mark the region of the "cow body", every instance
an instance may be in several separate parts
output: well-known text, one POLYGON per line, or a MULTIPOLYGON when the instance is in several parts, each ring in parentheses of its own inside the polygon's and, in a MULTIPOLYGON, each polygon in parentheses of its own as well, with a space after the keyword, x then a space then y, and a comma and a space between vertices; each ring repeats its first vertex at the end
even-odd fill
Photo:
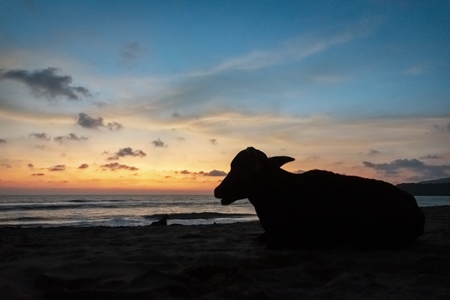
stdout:
POLYGON ((231 171, 221 184, 215 189, 215 196, 222 199, 222 204, 227 205, 239 199, 248 198, 255 208, 269 243, 289 247, 317 247, 344 244, 355 244, 364 247, 392 247, 409 243, 422 234, 424 226, 424 214, 417 205, 414 197, 392 185, 382 181, 352 176, 345 176, 326 171, 315 170, 299 174, 294 174, 281 169, 281 165, 294 159, 287 157, 279 157, 267 158, 264 153, 253 148, 249 148, 240 152, 233 161, 231 171))

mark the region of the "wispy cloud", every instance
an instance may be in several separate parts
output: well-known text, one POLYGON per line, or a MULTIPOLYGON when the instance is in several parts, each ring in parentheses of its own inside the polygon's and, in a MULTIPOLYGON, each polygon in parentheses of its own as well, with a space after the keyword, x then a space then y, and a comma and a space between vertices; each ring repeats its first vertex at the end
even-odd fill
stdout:
POLYGON ((70 100, 78 100, 84 97, 91 97, 91 92, 85 87, 72 85, 72 77, 68 75, 57 75, 58 69, 50 67, 46 69, 30 71, 21 69, 9 70, 4 70, 0 69, 0 80, 11 80, 20 82, 28 86, 36 97, 44 97, 48 99, 54 99, 60 97, 64 97, 70 100))
POLYGON ((314 37, 304 36, 291 39, 275 49, 263 51, 256 51, 237 57, 226 60, 214 67, 207 70, 192 73, 193 76, 204 76, 211 75, 232 70, 236 70, 251 71, 289 62, 295 62, 303 59, 307 57, 324 51, 334 45, 340 44, 367 35, 368 29, 360 26, 358 29, 347 30, 330 36, 314 37))
POLYGON ((48 134, 43 132, 42 133, 38 133, 34 132, 29 134, 30 137, 35 138, 39 140, 50 140, 51 138, 48 134))
POLYGON ((125 66, 129 68, 133 67, 137 60, 144 58, 148 53, 149 52, 147 48, 143 47, 141 44, 136 41, 133 41, 129 42, 122 42, 121 47, 119 52, 120 60, 125 66))
POLYGON ((78 135, 74 133, 70 133, 64 136, 60 136, 54 137, 54 141, 56 142, 63 143, 70 141, 81 141, 88 140, 88 137, 82 136, 78 136, 78 135))
POLYGON ((58 165, 56 165, 48 168, 49 171, 64 171, 66 170, 66 166, 62 164, 58 165))
POLYGON ((449 122, 445 125, 436 125, 438 124, 433 125, 433 131, 436 132, 450 132, 450 122, 449 122))
POLYGON ((126 164, 119 164, 118 162, 114 162, 114 163, 105 164, 101 165, 102 169, 103 167, 105 171, 106 170, 108 169, 112 171, 121 170, 126 170, 135 171, 139 170, 137 167, 125 165, 126 164))

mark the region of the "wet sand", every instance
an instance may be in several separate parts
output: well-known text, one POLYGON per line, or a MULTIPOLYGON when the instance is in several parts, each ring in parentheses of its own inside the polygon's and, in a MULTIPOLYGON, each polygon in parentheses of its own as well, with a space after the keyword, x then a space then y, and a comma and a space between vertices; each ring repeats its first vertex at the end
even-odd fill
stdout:
POLYGON ((239 223, 224 225, 186 226, 160 226, 113 228, 14 228, 0 227, 0 299, 237 299, 450 299, 450 206, 422 208, 427 217, 424 235, 408 246, 393 250, 365 250, 349 247, 340 247, 323 250, 269 250, 255 240, 262 230, 258 222, 239 223))

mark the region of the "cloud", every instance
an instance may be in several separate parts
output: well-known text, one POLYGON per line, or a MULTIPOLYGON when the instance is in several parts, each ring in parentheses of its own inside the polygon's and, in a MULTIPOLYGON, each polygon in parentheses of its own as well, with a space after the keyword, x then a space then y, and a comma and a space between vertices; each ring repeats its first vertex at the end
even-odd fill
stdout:
POLYGON ((49 171, 64 171, 66 170, 66 166, 64 165, 59 164, 61 165, 56 165, 48 168, 49 171))
POLYGON ((309 56, 322 52, 335 45, 338 45, 366 35, 371 30, 362 24, 358 24, 354 29, 343 31, 330 36, 324 36, 316 38, 302 36, 292 39, 276 48, 272 50, 264 51, 254 51, 241 56, 229 59, 214 67, 209 70, 203 72, 199 72, 193 75, 210 75, 232 70, 238 70, 251 71, 276 65, 289 62, 294 62, 299 61, 309 56))
POLYGON ((113 122, 108 123, 105 127, 109 130, 112 131, 118 131, 122 129, 123 129, 123 125, 122 125, 118 123, 113 121, 113 122))
POLYGON ((34 168, 34 165, 32 163, 28 163, 27 166, 27 167, 32 168, 34 168))
POLYGON ((104 127, 103 120, 103 118, 102 117, 94 118, 91 117, 85 113, 79 113, 77 120, 77 124, 85 128, 93 129, 97 129, 100 127, 104 127))
POLYGON ((126 170, 135 171, 140 170, 136 167, 130 166, 122 164, 120 164, 116 162, 115 162, 113 163, 112 163, 101 165, 102 168, 112 170, 110 171, 122 170, 126 170))
POLYGON ((398 159, 388 163, 382 163, 378 164, 366 161, 363 162, 365 167, 374 169, 378 172, 387 176, 391 176, 399 174, 404 170, 411 171, 417 174, 413 177, 410 178, 419 179, 430 179, 437 178, 446 177, 450 176, 450 165, 430 165, 423 162, 417 159, 398 159))
POLYGON ((217 139, 210 139, 209 142, 213 145, 217 145, 218 144, 217 139))
POLYGON ((434 125, 433 127, 433 131, 436 132, 450 132, 450 122, 448 122, 447 125, 443 126, 439 125, 434 125))
POLYGON ((377 155, 382 153, 382 151, 377 150, 373 149, 370 149, 368 153, 368 155, 377 155))
POLYGON ((21 69, 11 70, 0 70, 0 80, 11 80, 20 82, 28 86, 36 97, 44 97, 48 99, 54 99, 58 97, 65 97, 70 100, 78 100, 82 97, 90 97, 91 93, 87 88, 79 86, 72 86, 72 77, 67 75, 57 75, 58 69, 49 67, 50 68, 31 71, 21 69))
POLYGON ((78 168, 79 169, 85 169, 89 168, 89 165, 85 163, 81 164, 78 168))
POLYGON ((205 173, 202 174, 205 176, 226 176, 227 174, 226 172, 218 170, 212 170, 212 171, 205 173))
POLYGON ((121 62, 125 64, 127 67, 131 68, 136 61, 143 58, 147 55, 148 51, 145 47, 141 46, 138 42, 134 41, 130 42, 123 42, 120 49, 119 54, 121 62))
POLYGON ((30 133, 29 136, 40 140, 49 140, 52 138, 45 133, 38 133, 32 132, 34 133, 30 133))
POLYGON ((7 142, 7 140, 5 139, 0 139, 0 144, 6 144, 7 142))
POLYGON ((201 172, 192 172, 187 170, 183 170, 181 171, 177 171, 174 173, 185 175, 195 175, 212 176, 226 176, 227 174, 226 172, 218 170, 213 170, 209 172, 199 171, 201 172))
POLYGON ((164 148, 169 146, 167 145, 162 141, 161 141, 159 137, 158 139, 151 142, 155 147, 159 147, 164 148))
POLYGON ((133 149, 129 147, 125 147, 127 148, 118 149, 120 150, 117 152, 112 156, 107 159, 110 160, 117 160, 121 157, 129 156, 138 157, 145 157, 146 155, 146 153, 141 150, 137 150, 133 151, 133 149))
POLYGON ((46 174, 42 173, 35 173, 31 174, 31 176, 43 176, 46 174))
POLYGON ((58 136, 54 138, 55 143, 56 142, 63 143, 69 141, 79 141, 88 140, 88 137, 82 136, 78 136, 77 134, 73 133, 69 133, 68 135, 64 136, 58 136))
POLYGON ((104 127, 110 130, 111 131, 117 131, 123 129, 123 125, 116 122, 110 122, 106 125, 104 125, 104 121, 102 117, 100 117, 94 118, 85 113, 79 113, 76 123, 82 127, 90 129, 98 129, 104 127))
POLYGON ((444 158, 443 156, 439 155, 427 155, 419 158, 422 159, 439 159, 444 158))

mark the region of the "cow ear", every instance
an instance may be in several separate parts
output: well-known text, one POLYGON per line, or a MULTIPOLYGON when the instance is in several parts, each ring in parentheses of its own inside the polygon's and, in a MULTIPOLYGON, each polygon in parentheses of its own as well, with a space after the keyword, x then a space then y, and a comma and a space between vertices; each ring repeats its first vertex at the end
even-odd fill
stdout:
POLYGON ((268 160, 271 167, 279 168, 285 164, 287 163, 295 160, 294 158, 285 156, 277 156, 273 157, 270 157, 268 160))

